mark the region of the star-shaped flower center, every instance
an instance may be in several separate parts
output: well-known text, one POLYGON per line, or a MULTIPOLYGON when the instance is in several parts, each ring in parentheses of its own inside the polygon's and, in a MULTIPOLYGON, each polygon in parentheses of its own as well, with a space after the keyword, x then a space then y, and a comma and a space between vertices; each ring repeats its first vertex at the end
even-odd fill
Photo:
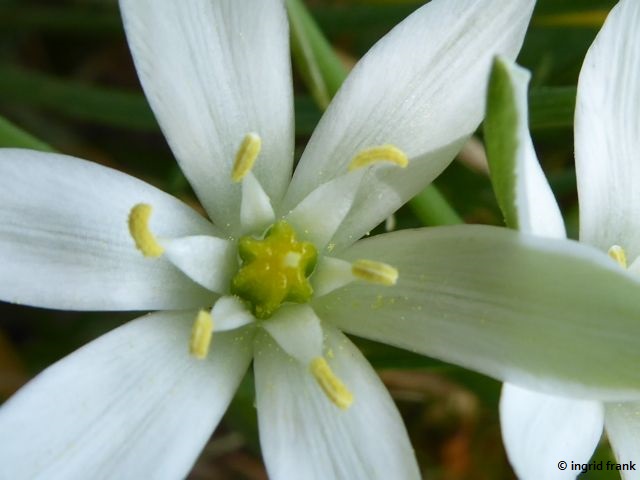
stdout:
MULTIPOLYGON (((311 324, 306 326, 317 333, 303 334, 291 323, 293 304, 279 312, 283 303, 307 303, 313 295, 322 296, 357 280, 390 287, 398 281, 398 269, 385 263, 367 259, 358 259, 352 262, 325 256, 318 263, 318 248, 312 243, 297 240, 294 225, 315 241, 329 241, 337 225, 321 222, 317 224, 307 222, 311 204, 318 201, 318 191, 313 192, 289 213, 285 220, 275 221, 276 215, 269 198, 251 171, 261 150, 261 137, 256 133, 247 133, 239 147, 231 172, 232 182, 241 183, 241 195, 238 231, 254 233, 240 238, 237 245, 231 234, 228 239, 205 235, 191 235, 175 238, 156 236, 149 225, 153 206, 143 203, 134 205, 129 214, 129 232, 137 247, 145 257, 158 258, 163 257, 202 287, 221 295, 211 307, 199 311, 195 319, 189 344, 190 354, 199 359, 206 359, 211 346, 214 330, 222 331, 233 330, 257 321, 289 353, 308 365, 325 394, 340 408, 347 408, 353 400, 349 391, 333 373, 321 353, 321 327, 315 314, 309 306, 306 318, 299 319, 304 323, 312 317, 311 324), (290 342, 296 343, 299 335, 320 339, 305 349, 287 349, 290 342), (313 272, 314 287, 308 279, 313 272), (269 226, 264 236, 257 236, 269 226), (315 356, 308 353, 315 349, 315 356)), ((348 200, 344 188, 357 189, 364 170, 388 163, 403 168, 409 163, 406 154, 393 145, 385 144, 361 150, 352 160, 347 171, 350 182, 344 183, 341 176, 320 187, 322 195, 327 190, 348 200)))
POLYGON ((231 292, 249 302, 254 315, 262 320, 268 318, 285 302, 306 303, 314 293, 308 279, 315 266, 317 258, 317 248, 311 243, 298 241, 294 230, 286 221, 279 221, 272 226, 263 239, 247 236, 240 238, 238 246, 238 252, 243 264, 232 280, 231 292))

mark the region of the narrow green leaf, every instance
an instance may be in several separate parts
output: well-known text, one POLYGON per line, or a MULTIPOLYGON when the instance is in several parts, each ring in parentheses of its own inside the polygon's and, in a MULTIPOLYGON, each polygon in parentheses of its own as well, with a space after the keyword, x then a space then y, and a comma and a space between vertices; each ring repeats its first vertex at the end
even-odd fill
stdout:
POLYGON ((537 2, 535 18, 547 15, 566 14, 575 13, 581 11, 588 11, 596 9, 603 9, 610 10, 617 2, 617 0, 540 0, 537 2))
POLYGON ((309 95, 297 95, 294 97, 295 119, 295 130, 297 135, 311 135, 321 117, 322 113, 317 104, 309 95))
POLYGON ((330 44, 322 34, 314 20, 305 7, 301 0, 287 0, 288 13, 290 21, 292 49, 294 59, 297 64, 298 69, 316 102, 323 110, 327 108, 332 98, 347 75, 347 71, 340 60, 335 54, 330 44))
POLYGON ((576 98, 576 86, 569 86, 567 87, 539 87, 531 90, 529 96, 529 104, 530 108, 529 117, 530 128, 533 130, 564 127, 569 128, 573 128, 573 122, 576 98))
POLYGON ((606 9, 598 9, 596 10, 582 10, 555 14, 539 15, 535 18, 533 24, 537 27, 575 27, 600 28, 610 11, 606 9))
MULTIPOLYGON (((31 71, 24 70, 13 67, 0 67, 0 102, 7 104, 17 104, 50 110, 70 118, 93 122, 98 124, 147 131, 158 131, 158 126, 143 94, 83 84, 31 71)), ((310 135, 322 114, 308 96, 296 96, 295 101, 296 131, 302 135, 310 135)))
POLYGON ((387 30, 400 22, 418 8, 423 5, 424 1, 400 2, 396 0, 391 4, 383 5, 367 4, 359 5, 355 4, 325 5, 314 6, 311 10, 320 27, 325 34, 334 35, 349 33, 357 37, 367 37, 387 30))
POLYGON ((154 117, 144 97, 140 94, 95 87, 72 81, 62 80, 51 76, 28 71, 12 67, 0 67, 0 101, 7 103, 16 103, 48 108, 77 119, 96 122, 107 125, 128 128, 153 130, 158 128, 154 117))
POLYGON ((45 143, 41 141, 14 124, 4 117, 0 116, 0 147, 25 148, 48 152, 54 151, 54 149, 45 143))
POLYGON ((441 225, 452 225, 464 223, 463 219, 459 215, 450 205, 439 190, 433 184, 428 186, 420 193, 410 200, 409 205, 416 216, 426 225, 434 226, 441 225))
POLYGON ((0 30, 23 33, 31 30, 35 31, 58 32, 65 34, 80 34, 84 36, 113 35, 123 35, 122 21, 117 11, 116 5, 93 5, 55 6, 24 4, 28 2, 13 2, 7 5, 0 5, 0 30))

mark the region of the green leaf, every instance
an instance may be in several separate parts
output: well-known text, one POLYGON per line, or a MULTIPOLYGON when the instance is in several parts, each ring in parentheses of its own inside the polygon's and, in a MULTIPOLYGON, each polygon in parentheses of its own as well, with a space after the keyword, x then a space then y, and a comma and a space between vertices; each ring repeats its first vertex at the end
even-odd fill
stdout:
POLYGON ((535 130, 553 128, 566 127, 573 128, 573 122, 576 99, 576 86, 569 86, 567 87, 539 87, 531 90, 529 96, 529 104, 530 108, 529 117, 530 129, 535 130))
POLYGON ((14 2, 14 4, 0 5, 0 31, 19 32, 23 34, 28 31, 39 31, 80 34, 87 36, 123 35, 122 21, 117 11, 116 5, 94 5, 79 4, 71 7, 66 5, 60 6, 35 5, 31 2, 14 2))
POLYGON ((440 191, 433 185, 429 185, 420 193, 410 200, 409 205, 416 216, 426 225, 436 226, 439 225, 452 225, 464 223, 462 219, 454 209, 449 204, 440 191))
POLYGON ((53 153, 54 149, 45 143, 41 141, 12 123, 7 119, 1 116, 0 117, 0 147, 25 148, 53 153))
POLYGON ((360 5, 356 4, 320 5, 314 6, 311 10, 322 31, 331 36, 339 34, 350 33, 358 37, 368 37, 373 33, 380 34, 403 20, 424 3, 419 1, 405 2, 395 0, 387 5, 366 4, 360 5), (403 6, 398 3, 405 3, 403 6))
MULTIPOLYGON (((36 72, 10 67, 0 67, 0 101, 6 104, 18 104, 47 109, 71 118, 104 125, 146 131, 160 131, 152 112, 143 94, 84 84, 71 80, 67 80, 36 72)), ((296 132, 301 135, 310 135, 322 114, 309 96, 296 96, 295 100, 296 132)))
POLYGON ((307 95, 297 95, 294 97, 295 119, 295 127, 296 135, 301 135, 308 136, 312 134, 321 117, 322 113, 314 99, 307 95))
POLYGON ((306 9, 301 0, 287 0, 287 4, 290 23, 292 47, 293 56, 299 71, 316 102, 323 110, 327 108, 331 100, 346 77, 348 72, 333 50, 330 44, 322 34, 314 20, 306 9))
POLYGON ((0 100, 6 103, 18 103, 51 109, 74 118, 118 127, 153 130, 158 128, 154 117, 144 97, 139 94, 103 88, 98 88, 73 81, 62 80, 51 76, 28 71, 12 67, 0 67, 0 100))

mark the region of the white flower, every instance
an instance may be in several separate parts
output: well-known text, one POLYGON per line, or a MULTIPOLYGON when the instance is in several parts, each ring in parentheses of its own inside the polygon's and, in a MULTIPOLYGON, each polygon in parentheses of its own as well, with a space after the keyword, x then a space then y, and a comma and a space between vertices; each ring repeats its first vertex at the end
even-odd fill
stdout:
MULTIPOLYGON (((87 310, 164 310, 140 318, 96 340, 46 370, 0 409, 0 478, 173 478, 185 476, 222 416, 253 357, 261 444, 269 474, 276 479, 419 478, 418 468, 398 411, 375 373, 341 330, 411 349, 531 387, 585 394, 600 399, 639 397, 640 373, 632 367, 618 369, 615 379, 602 371, 640 359, 631 339, 605 345, 606 361, 590 358, 601 338, 589 331, 566 349, 574 334, 559 321, 596 323, 612 304, 611 295, 636 292, 637 284, 586 248, 526 238, 502 228, 465 227, 403 231, 355 242, 436 177, 480 122, 491 59, 497 52, 512 58, 519 49, 533 6, 533 0, 433 0, 392 31, 358 64, 313 134, 292 180, 293 127, 291 78, 286 17, 281 1, 123 0, 121 4, 129 43, 145 92, 171 147, 213 224, 170 196, 124 174, 71 157, 8 149, 0 153, 0 296, 3 300, 51 308, 87 310), (571 280, 577 276, 594 279, 595 294, 588 294, 571 280), (551 354, 541 358, 535 339, 545 343, 551 354)), ((612 332, 627 332, 640 311, 637 301, 612 321, 612 332)))
MULTIPOLYGON (((628 269, 634 275, 640 270, 640 157, 640 118, 637 113, 640 102, 640 4, 634 0, 623 0, 612 10, 587 55, 580 75, 575 120, 575 157, 580 205, 580 240, 608 253, 615 262, 628 269)), ((600 439, 604 424, 619 463, 638 462, 640 449, 640 403, 603 403, 587 399, 559 397, 505 383, 500 406, 502 429, 506 450, 518 477, 526 480, 575 478, 581 471, 558 469, 558 461, 587 464, 600 439)), ((505 60, 497 60, 493 75, 486 126, 486 136, 493 182, 508 224, 525 232, 551 238, 564 238, 566 234, 561 214, 538 162, 527 126, 527 94, 528 72, 505 60)), ((582 335, 585 329, 598 329, 603 341, 619 342, 621 334, 610 330, 610 323, 639 296, 637 291, 614 296, 619 303, 603 314, 599 326, 586 323, 574 331, 576 336, 582 335)), ((621 471, 624 479, 640 478, 640 471, 621 471)), ((607 353, 595 345, 593 356, 603 359, 607 353)), ((587 283, 584 288, 593 292, 596 287, 587 283)), ((616 377, 618 369, 612 369, 608 374, 616 377)), ((628 335, 638 340, 637 334, 629 331, 628 335)), ((576 282, 586 283, 584 279, 575 278, 576 282)), ((540 345, 541 354, 547 351, 540 345)))

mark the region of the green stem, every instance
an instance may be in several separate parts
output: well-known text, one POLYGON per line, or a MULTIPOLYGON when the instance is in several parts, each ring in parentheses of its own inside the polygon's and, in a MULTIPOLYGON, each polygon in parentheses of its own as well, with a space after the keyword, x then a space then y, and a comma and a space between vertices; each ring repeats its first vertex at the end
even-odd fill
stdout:
POLYGON ((420 193, 410 200, 409 205, 416 216, 426 225, 436 226, 437 225, 452 225, 464 223, 463 220, 447 201, 440 191, 433 185, 429 185, 420 193))

